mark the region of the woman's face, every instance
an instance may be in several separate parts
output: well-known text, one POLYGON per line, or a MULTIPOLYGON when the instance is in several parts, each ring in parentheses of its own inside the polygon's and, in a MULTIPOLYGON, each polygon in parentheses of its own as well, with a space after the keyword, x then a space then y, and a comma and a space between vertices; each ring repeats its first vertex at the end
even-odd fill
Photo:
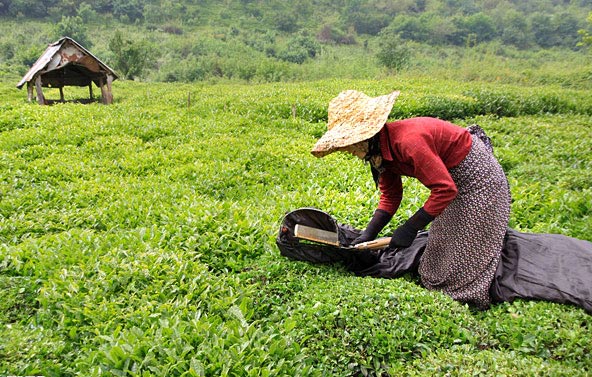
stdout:
POLYGON ((344 147, 337 149, 340 151, 349 153, 361 159, 364 159, 369 149, 368 140, 344 147))

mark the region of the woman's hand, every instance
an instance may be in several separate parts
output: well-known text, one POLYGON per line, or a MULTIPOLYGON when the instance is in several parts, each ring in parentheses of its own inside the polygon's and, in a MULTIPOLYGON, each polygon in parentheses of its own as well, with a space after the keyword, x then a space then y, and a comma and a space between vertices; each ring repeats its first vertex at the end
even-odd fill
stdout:
POLYGON ((370 241, 375 239, 380 232, 388 223, 392 217, 389 213, 380 209, 376 209, 373 216, 365 230, 355 239, 351 243, 352 246, 360 243, 370 241))
POLYGON ((396 248, 409 247, 417 235, 418 231, 426 227, 435 217, 426 212, 422 207, 402 225, 395 230, 390 241, 389 246, 391 248, 396 248))
POLYGON ((389 246, 391 248, 402 248, 409 247, 413 242, 417 235, 418 230, 415 230, 410 226, 405 223, 396 229, 393 234, 389 246))
POLYGON ((367 234, 364 230, 357 238, 352 241, 350 245, 353 246, 354 246, 361 243, 373 240, 377 237, 374 236, 373 238, 370 234, 367 234))

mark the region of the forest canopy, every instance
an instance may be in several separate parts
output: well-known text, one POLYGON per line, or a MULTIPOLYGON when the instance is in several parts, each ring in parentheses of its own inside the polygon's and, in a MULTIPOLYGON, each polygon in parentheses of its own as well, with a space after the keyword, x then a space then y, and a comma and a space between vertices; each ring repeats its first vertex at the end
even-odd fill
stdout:
POLYGON ((49 0, 41 2, 30 0, 1 0, 0 5, 0 16, 19 18, 30 18, 60 21, 63 16, 80 16, 87 20, 102 16, 109 16, 126 23, 159 24, 170 22, 177 23, 181 29, 185 26, 228 25, 240 29, 256 27, 283 32, 295 32, 301 30, 312 30, 318 33, 324 28, 335 29, 328 37, 338 43, 345 40, 339 36, 344 33, 354 33, 358 35, 376 35, 387 27, 398 32, 403 39, 434 44, 447 44, 460 45, 496 39, 524 48, 538 46, 546 48, 556 46, 575 48, 578 40, 578 30, 585 26, 586 16, 592 5, 592 0, 507 0, 503 1, 483 0, 430 0, 385 2, 380 0, 319 0, 299 0, 288 2, 277 0, 185 0, 181 1, 159 0, 49 0))

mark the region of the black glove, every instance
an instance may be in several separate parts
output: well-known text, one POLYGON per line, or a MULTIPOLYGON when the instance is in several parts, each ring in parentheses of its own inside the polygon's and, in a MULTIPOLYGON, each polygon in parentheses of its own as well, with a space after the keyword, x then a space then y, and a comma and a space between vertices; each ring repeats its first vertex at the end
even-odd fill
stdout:
POLYGON ((357 238, 352 241, 351 245, 355 245, 364 242, 370 241, 375 239, 380 232, 388 223, 392 217, 389 213, 381 209, 377 209, 374 213, 372 218, 364 231, 357 238))
POLYGON ((434 220, 434 217, 427 213, 422 207, 402 225, 397 228, 394 232, 391 240, 389 244, 389 248, 396 248, 407 247, 411 245, 416 236, 418 231, 426 227, 430 222, 434 220))

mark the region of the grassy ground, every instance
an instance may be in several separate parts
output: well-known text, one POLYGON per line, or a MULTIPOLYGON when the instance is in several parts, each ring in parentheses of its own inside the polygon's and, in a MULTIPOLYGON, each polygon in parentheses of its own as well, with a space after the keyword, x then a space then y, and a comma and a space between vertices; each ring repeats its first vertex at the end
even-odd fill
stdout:
MULTIPOLYGON (((338 266, 317 266, 281 258, 273 240, 284 212, 311 205, 333 214, 339 221, 363 228, 379 199, 366 166, 347 156, 331 155, 319 161, 308 152, 325 128, 327 102, 341 90, 353 87, 374 96, 397 88, 404 91, 392 116, 437 115, 464 125, 479 123, 493 138, 497 155, 509 177, 513 197, 511 226, 522 231, 560 233, 591 241, 592 111, 589 91, 552 86, 528 87, 393 77, 377 81, 330 80, 296 84, 240 85, 236 84, 154 85, 117 81, 114 85, 115 102, 112 106, 69 104, 42 106, 26 103, 26 94, 5 82, 0 89, 0 374, 19 375, 337 375, 361 374, 420 375, 586 375, 591 373, 591 317, 579 308, 550 303, 519 301, 479 313, 439 293, 426 291, 411 277, 392 280, 357 278, 338 266)), ((392 226, 420 207, 428 192, 413 180, 407 180, 405 200, 392 226)), ((86 91, 66 90, 67 96, 86 95, 86 91)))

